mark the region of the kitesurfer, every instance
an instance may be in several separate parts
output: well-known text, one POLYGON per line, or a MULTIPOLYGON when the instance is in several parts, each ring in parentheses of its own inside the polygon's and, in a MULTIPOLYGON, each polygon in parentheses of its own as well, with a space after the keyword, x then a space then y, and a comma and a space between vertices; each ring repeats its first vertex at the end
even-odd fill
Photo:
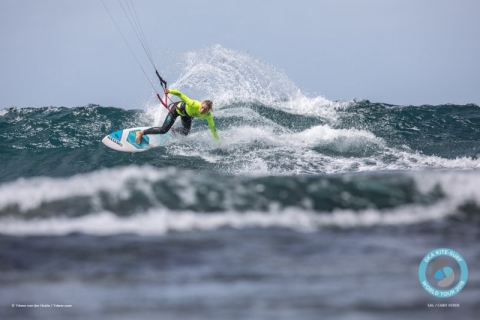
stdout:
POLYGON ((140 144, 141 139, 144 134, 164 134, 168 132, 179 115, 181 117, 182 127, 172 129, 173 134, 177 133, 187 136, 191 128, 193 118, 201 118, 207 120, 208 125, 216 141, 219 142, 219 137, 214 122, 212 114, 212 109, 213 103, 209 99, 202 102, 195 100, 189 98, 181 92, 177 90, 165 88, 164 92, 166 95, 170 93, 179 97, 181 101, 170 104, 169 108, 169 112, 162 126, 160 127, 153 127, 136 133, 136 143, 140 144))

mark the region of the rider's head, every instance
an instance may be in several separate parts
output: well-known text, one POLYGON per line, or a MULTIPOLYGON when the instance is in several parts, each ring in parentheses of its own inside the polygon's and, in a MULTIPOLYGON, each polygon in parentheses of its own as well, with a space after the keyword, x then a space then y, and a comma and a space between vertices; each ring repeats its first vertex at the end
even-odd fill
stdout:
POLYGON ((203 114, 204 114, 211 111, 213 107, 213 105, 212 101, 209 100, 205 100, 202 104, 200 109, 200 113, 203 114))

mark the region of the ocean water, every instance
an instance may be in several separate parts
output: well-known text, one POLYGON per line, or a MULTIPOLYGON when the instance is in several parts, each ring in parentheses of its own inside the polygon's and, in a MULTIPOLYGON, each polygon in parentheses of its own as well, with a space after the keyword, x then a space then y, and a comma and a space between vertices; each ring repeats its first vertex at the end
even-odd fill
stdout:
POLYGON ((123 128, 161 124, 166 111, 153 102, 128 110, 96 105, 77 107, 5 108, 0 111, 0 319, 300 319, 399 319, 448 318, 475 319, 480 311, 480 187, 480 109, 477 104, 401 106, 364 100, 332 101, 318 95, 303 93, 284 73, 250 55, 215 46, 183 56, 183 71, 171 87, 180 89, 193 98, 214 100, 214 119, 220 135, 223 152, 219 150, 203 120, 195 120, 189 138, 144 153, 132 154, 116 152, 100 143, 106 134, 123 128), (469 265, 469 279, 464 289, 454 297, 441 300, 430 295, 419 285, 418 268, 422 258, 431 250, 445 247, 458 251, 469 265), (459 307, 427 307, 437 303, 455 303, 459 307), (14 307, 10 305, 44 304, 50 307, 14 307), (55 308, 53 303, 72 307, 55 308))

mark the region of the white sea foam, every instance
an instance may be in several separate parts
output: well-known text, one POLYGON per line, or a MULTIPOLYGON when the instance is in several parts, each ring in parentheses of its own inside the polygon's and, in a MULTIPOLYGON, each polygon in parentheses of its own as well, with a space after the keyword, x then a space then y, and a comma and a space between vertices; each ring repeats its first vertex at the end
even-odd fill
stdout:
POLYGON ((252 121, 252 125, 241 124, 227 128, 221 131, 222 148, 227 152, 221 156, 211 154, 218 147, 214 142, 207 128, 196 132, 180 143, 170 146, 167 150, 173 154, 192 157, 200 157, 207 161, 228 167, 228 173, 255 175, 282 174, 327 173, 340 173, 360 171, 393 170, 458 169, 480 169, 480 160, 466 157, 450 159, 413 152, 406 148, 400 149, 388 147, 385 141, 367 130, 349 129, 336 129, 327 124, 315 126, 300 132, 293 132, 279 125, 252 121))
POLYGON ((76 218, 69 218, 61 217, 42 219, 25 220, 9 217, 0 219, 0 233, 11 235, 63 235, 74 232, 96 235, 109 235, 129 233, 144 235, 162 235, 171 231, 185 232, 194 230, 205 231, 228 227, 237 229, 252 228, 286 228, 304 232, 312 232, 324 227, 332 227, 349 228, 394 225, 395 226, 412 224, 443 219, 445 217, 452 214, 450 206, 442 203, 430 207, 416 206, 406 206, 390 210, 367 209, 362 211, 344 210, 336 210, 332 213, 316 213, 294 208, 276 212, 248 212, 244 213, 230 212, 211 214, 205 214, 193 212, 172 212, 156 209, 149 212, 128 217, 120 217, 108 212, 98 213, 76 218))
POLYGON ((480 206, 480 190, 478 182, 480 178, 480 172, 476 171, 435 171, 433 172, 421 172, 411 175, 414 177, 420 192, 427 192, 437 186, 441 188, 442 192, 444 192, 451 201, 451 206, 457 207, 469 201, 473 202, 480 206))
POLYGON ((367 131, 354 129, 336 129, 332 128, 328 125, 321 125, 319 126, 315 126, 301 132, 289 135, 281 135, 280 137, 283 141, 287 141, 291 144, 297 144, 303 147, 309 147, 322 145, 326 142, 335 142, 342 143, 345 150, 349 149, 355 145, 362 145, 366 141, 370 141, 378 145, 383 146, 384 142, 382 138, 378 138, 372 133, 367 131))
POLYGON ((128 191, 125 185, 130 181, 139 187, 145 182, 152 183, 173 174, 175 169, 157 170, 149 166, 129 166, 115 169, 105 169, 86 174, 80 174, 65 178, 35 177, 37 178, 21 178, 15 181, 0 185, 0 209, 12 206, 17 206, 22 211, 39 207, 43 203, 50 202, 75 197, 96 197, 101 192, 107 192, 121 199, 128 197, 128 191))
MULTIPOLYGON (((374 226, 414 224, 431 221, 441 220, 451 215, 456 215, 459 207, 467 203, 474 203, 480 207, 480 191, 477 184, 480 173, 475 171, 431 171, 427 172, 404 172, 415 180, 420 192, 427 193, 438 187, 445 196, 431 205, 409 204, 387 209, 379 209, 371 208, 362 210, 336 209, 331 212, 315 212, 309 206, 280 208, 273 203, 264 211, 237 212, 231 204, 235 194, 226 194, 224 199, 225 211, 208 214, 186 210, 170 210, 152 200, 153 206, 146 211, 140 211, 127 216, 119 216, 100 207, 80 217, 70 217, 62 216, 25 219, 22 215, 8 215, 0 218, 0 233, 12 235, 59 235, 77 232, 98 235, 129 233, 145 235, 160 235, 170 231, 212 230, 225 227, 240 228, 268 228, 277 227, 309 232, 325 227, 353 228, 374 226)), ((87 196, 94 200, 100 192, 108 192, 110 196, 120 199, 128 197, 127 185, 135 185, 147 196, 152 192, 150 187, 155 181, 175 177, 182 186, 181 201, 185 204, 195 205, 200 201, 195 193, 190 174, 179 175, 175 170, 133 166, 122 168, 103 170, 97 172, 65 178, 41 178, 21 179, 0 186, 0 208, 17 204, 21 210, 34 209, 45 203, 77 196, 87 196)), ((235 192, 243 192, 238 186, 235 192)))

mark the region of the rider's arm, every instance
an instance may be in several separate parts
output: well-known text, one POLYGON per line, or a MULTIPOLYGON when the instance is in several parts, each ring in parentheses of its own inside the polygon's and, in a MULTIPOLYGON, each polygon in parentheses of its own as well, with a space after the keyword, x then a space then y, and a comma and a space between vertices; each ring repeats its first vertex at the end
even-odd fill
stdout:
POLYGON ((209 114, 205 119, 207 120, 209 128, 213 135, 215 139, 219 144, 220 142, 220 140, 216 129, 215 126, 213 118, 211 114, 209 114))
POLYGON ((187 104, 189 105, 193 103, 193 100, 192 100, 180 91, 178 90, 172 89, 168 89, 168 92, 179 97, 179 98, 187 104))

